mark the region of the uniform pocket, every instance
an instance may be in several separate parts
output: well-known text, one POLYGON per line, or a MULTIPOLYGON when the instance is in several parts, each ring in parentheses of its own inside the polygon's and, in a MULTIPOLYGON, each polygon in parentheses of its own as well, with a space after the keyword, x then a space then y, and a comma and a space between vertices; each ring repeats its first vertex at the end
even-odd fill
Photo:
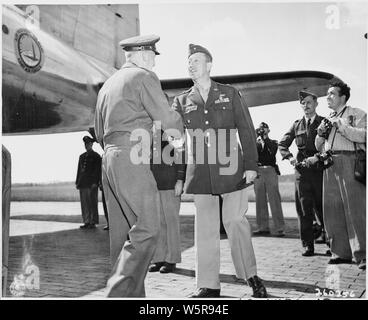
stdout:
POLYGON ((298 147, 305 146, 306 142, 306 132, 301 132, 303 133, 300 133, 295 136, 295 140, 296 144, 298 147))
POLYGON ((234 120, 233 107, 231 103, 221 103, 213 105, 214 122, 217 128, 231 128, 235 126, 234 120))

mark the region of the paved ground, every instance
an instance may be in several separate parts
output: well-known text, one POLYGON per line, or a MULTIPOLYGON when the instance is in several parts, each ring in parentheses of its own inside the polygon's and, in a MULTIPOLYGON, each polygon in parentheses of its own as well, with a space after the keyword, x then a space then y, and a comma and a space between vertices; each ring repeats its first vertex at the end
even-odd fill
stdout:
MULTIPOLYGON (((104 287, 110 273, 108 232, 103 230, 104 218, 100 216, 100 226, 94 230, 80 230, 80 208, 78 203, 16 203, 12 204, 11 234, 10 243, 8 288, 7 297, 14 298, 17 294, 23 297, 42 298, 74 298, 99 299, 104 297, 104 287)), ((330 293, 332 298, 338 298, 338 290, 343 290, 345 294, 353 294, 356 298, 365 297, 366 275, 353 264, 333 266, 327 264, 329 257, 325 256, 326 246, 317 244, 315 257, 302 257, 293 204, 283 203, 287 226, 285 238, 265 237, 254 237, 253 242, 256 254, 259 276, 264 280, 271 298, 292 299, 318 299, 318 292, 330 293)), ((195 290, 193 237, 194 207, 192 203, 183 203, 180 216, 182 245, 182 263, 178 264, 175 273, 169 274, 149 273, 146 280, 146 292, 148 298, 167 299, 182 299, 195 290)), ((241 280, 235 278, 227 238, 221 239, 221 294, 222 298, 247 299, 251 298, 251 289, 241 280)), ((255 228, 254 204, 250 203, 248 219, 255 228)))

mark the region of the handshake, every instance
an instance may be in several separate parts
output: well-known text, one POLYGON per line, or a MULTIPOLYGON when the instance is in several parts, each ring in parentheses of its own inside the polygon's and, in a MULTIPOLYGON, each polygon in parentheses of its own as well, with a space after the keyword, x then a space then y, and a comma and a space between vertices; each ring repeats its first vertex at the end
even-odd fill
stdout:
POLYGON ((333 162, 332 153, 329 149, 328 151, 320 153, 317 153, 313 156, 309 157, 305 159, 301 162, 296 163, 295 167, 296 169, 307 168, 311 168, 326 169, 333 165, 333 162))
POLYGON ((333 124, 332 123, 331 121, 326 118, 325 119, 324 118, 319 126, 318 125, 317 132, 318 136, 322 137, 326 139, 327 139, 332 129, 333 124))

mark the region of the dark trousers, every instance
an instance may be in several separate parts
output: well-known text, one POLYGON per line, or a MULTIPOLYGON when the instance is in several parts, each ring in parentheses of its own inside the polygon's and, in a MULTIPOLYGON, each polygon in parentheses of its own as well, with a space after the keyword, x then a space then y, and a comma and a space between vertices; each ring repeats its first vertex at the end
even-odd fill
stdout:
POLYGON ((309 246, 313 246, 314 242, 313 227, 314 216, 315 214, 323 226, 322 201, 322 187, 323 171, 313 171, 309 170, 301 173, 296 170, 296 179, 295 183, 296 191, 296 209, 298 214, 300 235, 303 247, 309 246))
POLYGON ((99 187, 96 186, 92 187, 82 188, 78 191, 80 191, 80 196, 82 215, 84 225, 85 224, 98 224, 99 222, 98 209, 98 188, 99 187))
POLYGON ((102 202, 103 206, 104 214, 106 221, 107 225, 109 225, 108 212, 107 207, 106 200, 103 188, 101 188, 102 196, 102 202))

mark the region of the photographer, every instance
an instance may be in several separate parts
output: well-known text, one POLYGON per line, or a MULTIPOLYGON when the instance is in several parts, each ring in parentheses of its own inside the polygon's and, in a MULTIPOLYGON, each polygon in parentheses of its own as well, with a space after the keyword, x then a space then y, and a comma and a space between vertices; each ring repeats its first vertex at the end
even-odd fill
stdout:
POLYGON ((276 232, 276 236, 281 237, 285 236, 284 229, 284 220, 278 183, 279 168, 276 163, 276 155, 278 148, 277 141, 269 139, 268 135, 270 131, 269 127, 266 123, 262 122, 256 130, 257 138, 259 176, 255 181, 254 187, 256 198, 256 214, 258 229, 252 235, 263 235, 270 234, 269 225, 269 215, 267 201, 267 197, 270 204, 274 225, 276 232))
POLYGON ((316 108, 318 104, 316 95, 309 91, 303 90, 299 92, 300 105, 304 113, 304 117, 295 121, 289 130, 284 136, 279 143, 279 150, 283 158, 289 160, 291 165, 295 166, 296 208, 299 220, 300 235, 304 249, 303 256, 314 256, 314 238, 313 227, 314 215, 316 215, 323 228, 322 203, 322 169, 318 164, 318 158, 314 156, 317 152, 314 143, 317 132, 317 128, 320 124, 323 118, 316 114, 316 108), (297 158, 295 158, 289 149, 294 139, 298 148, 297 158))
POLYGON ((365 175, 365 163, 362 172, 357 172, 356 161, 359 152, 363 153, 365 160, 366 140, 366 113, 361 109, 355 108, 345 105, 350 96, 350 88, 344 83, 338 82, 330 85, 327 94, 328 107, 334 111, 318 128, 318 135, 315 140, 316 146, 320 151, 329 151, 334 164, 324 171, 323 178, 323 187, 324 193, 323 207, 326 229, 330 241, 332 256, 328 264, 350 263, 353 257, 360 269, 366 269, 366 198, 365 175), (356 173, 362 174, 356 178, 356 173))

